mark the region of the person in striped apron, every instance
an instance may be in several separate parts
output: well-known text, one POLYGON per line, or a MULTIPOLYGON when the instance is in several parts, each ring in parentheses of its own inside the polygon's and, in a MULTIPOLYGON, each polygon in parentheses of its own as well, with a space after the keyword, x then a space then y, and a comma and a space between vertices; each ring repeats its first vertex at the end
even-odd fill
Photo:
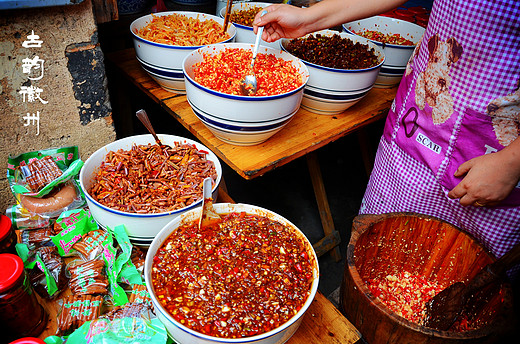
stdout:
MULTIPOLYGON (((520 241, 520 2, 515 0, 435 0, 433 5, 426 31, 410 59, 387 118, 376 156, 375 164, 360 209, 360 214, 376 214, 394 212, 418 212, 439 218, 455 225, 473 236, 498 258, 520 241)), ((269 42, 282 38, 296 38, 308 33, 385 12, 401 5, 405 1, 383 1, 324 0, 308 8, 300 8, 284 5, 271 5, 264 16, 255 18, 255 30, 260 26, 265 26, 263 39, 269 42)), ((518 281, 518 268, 509 274, 518 281)))

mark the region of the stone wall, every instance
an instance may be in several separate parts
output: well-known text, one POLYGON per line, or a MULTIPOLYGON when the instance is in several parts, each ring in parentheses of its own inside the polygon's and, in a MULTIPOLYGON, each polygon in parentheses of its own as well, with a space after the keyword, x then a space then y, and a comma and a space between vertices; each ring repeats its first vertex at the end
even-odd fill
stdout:
POLYGON ((91 0, 86 0, 79 4, 40 8, 0 11, 0 210, 3 214, 6 208, 16 203, 6 178, 7 156, 43 149, 75 145, 79 147, 80 157, 84 160, 97 149, 116 138, 106 84, 104 61, 98 40, 96 21, 94 17, 91 0), (39 121, 26 119, 27 115, 35 117, 39 114, 39 121), (40 37, 32 41, 27 37, 33 33, 40 37), (29 46, 23 42, 32 42, 29 46), (39 40, 42 44, 34 44, 39 40), (33 66, 27 70, 26 66, 33 66))

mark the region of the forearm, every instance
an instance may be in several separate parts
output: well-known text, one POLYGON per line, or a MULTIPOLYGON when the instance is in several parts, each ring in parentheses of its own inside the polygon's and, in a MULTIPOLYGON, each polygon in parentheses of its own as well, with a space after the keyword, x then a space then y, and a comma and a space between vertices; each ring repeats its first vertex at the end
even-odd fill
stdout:
POLYGON ((407 1, 405 0, 324 0, 311 6, 304 11, 305 21, 308 25, 307 29, 312 32, 333 27, 351 21, 368 17, 386 12, 397 7, 407 1))

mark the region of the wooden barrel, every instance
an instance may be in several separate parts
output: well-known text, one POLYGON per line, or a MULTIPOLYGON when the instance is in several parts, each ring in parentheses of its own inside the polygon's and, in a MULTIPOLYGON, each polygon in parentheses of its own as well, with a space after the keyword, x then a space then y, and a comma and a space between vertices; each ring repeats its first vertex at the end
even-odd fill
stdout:
POLYGON ((348 247, 344 274, 340 291, 340 306, 345 315, 355 326, 369 344, 390 343, 494 343, 504 331, 513 312, 511 284, 505 282, 500 285, 500 293, 496 293, 490 298, 486 312, 478 316, 485 316, 486 327, 463 332, 449 331, 437 331, 407 320, 393 312, 371 293, 364 281, 406 271, 448 285, 458 281, 466 282, 474 276, 485 266, 496 260, 475 239, 448 223, 429 216, 412 213, 392 213, 379 215, 360 215, 354 219, 352 234, 348 247))

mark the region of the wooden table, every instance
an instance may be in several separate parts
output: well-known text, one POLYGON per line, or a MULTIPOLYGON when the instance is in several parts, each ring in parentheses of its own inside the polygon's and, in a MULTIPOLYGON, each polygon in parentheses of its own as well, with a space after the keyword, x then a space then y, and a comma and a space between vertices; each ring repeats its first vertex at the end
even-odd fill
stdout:
MULTIPOLYGON (((135 56, 135 49, 127 49, 107 54, 107 66, 112 67, 175 118, 203 144, 213 151, 219 158, 245 179, 252 179, 303 156, 306 156, 309 170, 318 206, 325 237, 313 245, 319 257, 330 250, 336 262, 341 259, 339 248, 340 236, 335 229, 323 182, 315 150, 353 132, 360 132, 366 126, 385 117, 395 96, 396 88, 385 89, 374 88, 359 102, 341 114, 333 116, 315 114, 304 109, 300 109, 289 123, 280 131, 265 142, 254 146, 238 146, 226 143, 216 138, 194 114, 186 99, 186 96, 169 92, 161 88, 141 67, 135 56)), ((368 153, 365 145, 362 141, 360 145, 365 162, 365 168, 369 171, 368 153)), ((120 81, 116 89, 124 92, 125 84, 120 81)), ((117 97, 122 102, 126 102, 123 93, 117 97)))
MULTIPOLYGON (((345 344, 361 342, 361 334, 322 293, 318 291, 315 298, 303 318, 301 325, 295 333, 286 344, 305 344, 309 343, 332 344, 345 344)), ((49 315, 49 320, 46 329, 40 334, 39 338, 43 340, 47 337, 56 334, 57 324, 57 320, 60 309, 59 300, 71 294, 70 289, 66 289, 59 297, 56 301, 49 301, 36 296, 49 315)), ((219 190, 217 201, 233 203, 233 199, 226 193, 222 190, 219 190)))

